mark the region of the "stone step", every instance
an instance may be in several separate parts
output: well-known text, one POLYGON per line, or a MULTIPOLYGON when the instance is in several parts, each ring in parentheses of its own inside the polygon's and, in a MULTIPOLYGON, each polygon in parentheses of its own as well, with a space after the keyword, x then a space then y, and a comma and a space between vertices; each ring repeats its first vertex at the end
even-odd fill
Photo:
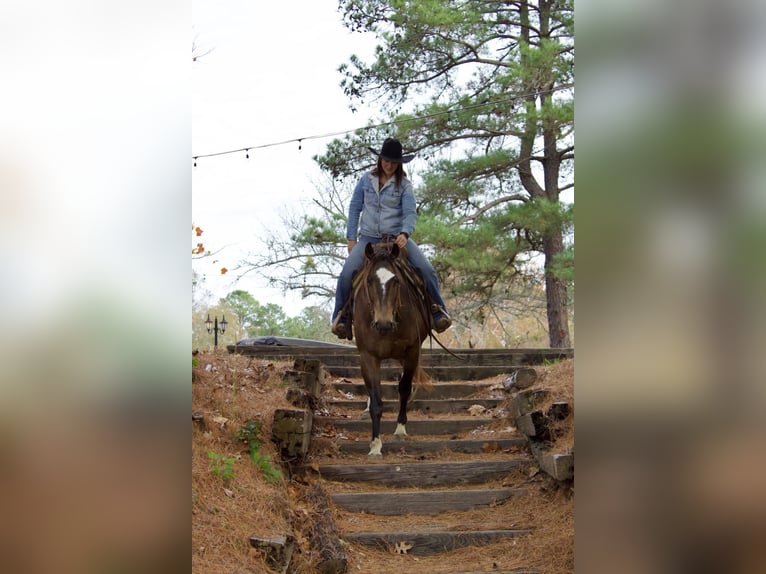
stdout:
POLYGON ((305 473, 318 472, 324 479, 339 481, 373 482, 396 487, 410 487, 453 486, 479 484, 503 478, 528 461, 522 458, 514 458, 507 460, 429 463, 431 462, 415 463, 319 464, 310 464, 296 465, 295 469, 296 473, 305 473))
POLYGON ((372 492, 338 493, 330 495, 334 502, 340 507, 348 511, 384 515, 423 514, 437 514, 442 512, 470 510, 485 507, 493 506, 507 500, 512 497, 521 495, 526 492, 522 489, 501 488, 501 489, 467 490, 436 490, 388 493, 382 497, 380 491, 372 492))
MULTIPOLYGON (((476 404, 488 409, 494 409, 502 402, 502 398, 480 399, 412 399, 408 404, 408 413, 419 411, 425 414, 469 414, 468 409, 476 404)), ((366 400, 332 400, 328 401, 329 406, 337 408, 344 408, 361 413, 366 408, 367 404, 366 400)), ((383 400, 383 413, 399 413, 399 400, 383 400)))
POLYGON ((407 549, 407 554, 421 556, 438 554, 466 547, 482 545, 532 533, 531 529, 510 529, 506 530, 485 530, 467 531, 463 530, 451 531, 413 532, 367 532, 343 533, 341 538, 347 542, 358 543, 381 550, 389 551, 400 545, 407 549))

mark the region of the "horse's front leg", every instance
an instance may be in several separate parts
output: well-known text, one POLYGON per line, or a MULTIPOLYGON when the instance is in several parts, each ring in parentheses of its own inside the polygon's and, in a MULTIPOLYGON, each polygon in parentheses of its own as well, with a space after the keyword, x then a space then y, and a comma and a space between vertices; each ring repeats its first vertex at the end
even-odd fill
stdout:
POLYGON ((394 434, 395 438, 403 438, 407 436, 406 428, 407 418, 407 405, 411 395, 413 378, 417 369, 419 361, 419 356, 411 357, 404 361, 403 366, 403 373, 398 385, 398 389, 400 401, 399 413, 397 419, 397 426, 394 434))
POLYGON ((380 426, 383 408, 382 391, 380 381, 380 361, 374 357, 368 356, 361 356, 361 369, 364 380, 369 396, 369 408, 372 425, 372 440, 370 446, 369 456, 382 456, 382 442, 380 436, 380 426))

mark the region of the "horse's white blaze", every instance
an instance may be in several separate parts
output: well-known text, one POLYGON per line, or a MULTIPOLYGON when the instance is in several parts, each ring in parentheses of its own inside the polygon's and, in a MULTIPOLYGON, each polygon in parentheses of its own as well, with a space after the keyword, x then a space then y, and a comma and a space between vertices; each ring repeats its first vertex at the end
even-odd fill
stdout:
POLYGON ((382 447, 382 440, 378 437, 371 442, 370 447, 370 451, 367 456, 383 456, 381 451, 382 447))
POLYGON ((395 436, 407 436, 405 425, 400 423, 397 423, 397 425, 396 429, 394 433, 395 436))
POLYGON ((376 271, 376 275, 381 284, 382 292, 383 297, 385 297, 387 283, 395 276, 392 272, 385 268, 381 268, 376 271))

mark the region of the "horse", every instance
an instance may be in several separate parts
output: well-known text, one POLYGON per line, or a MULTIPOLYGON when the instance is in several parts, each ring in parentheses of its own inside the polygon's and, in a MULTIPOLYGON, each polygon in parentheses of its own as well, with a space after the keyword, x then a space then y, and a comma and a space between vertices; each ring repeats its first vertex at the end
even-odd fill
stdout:
POLYGON ((353 321, 357 348, 360 355, 361 371, 369 397, 368 401, 372 428, 372 437, 369 456, 382 456, 382 442, 380 436, 380 425, 383 404, 381 391, 380 368, 382 359, 396 359, 403 369, 398 385, 400 404, 394 436, 400 438, 406 437, 407 403, 411 395, 414 376, 423 374, 420 368, 421 345, 430 331, 430 317, 425 296, 417 288, 413 279, 416 275, 407 260, 406 251, 394 244, 368 244, 365 249, 365 262, 353 289, 353 321))

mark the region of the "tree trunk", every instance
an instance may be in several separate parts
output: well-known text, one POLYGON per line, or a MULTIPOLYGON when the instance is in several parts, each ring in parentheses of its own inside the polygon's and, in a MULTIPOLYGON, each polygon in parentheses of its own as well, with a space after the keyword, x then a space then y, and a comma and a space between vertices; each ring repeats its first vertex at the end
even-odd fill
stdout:
POLYGON ((550 268, 556 255, 563 251, 563 243, 560 232, 544 239, 545 269, 546 299, 547 314, 549 333, 549 343, 551 348, 567 348, 571 346, 568 322, 567 288, 565 281, 556 277, 550 272, 550 268))
MULTIPOLYGON (((544 198, 552 202, 559 202, 559 184, 560 158, 557 147, 556 123, 542 112, 551 98, 550 90, 555 86, 551 70, 551 77, 538 84, 531 84, 526 87, 528 95, 526 99, 527 113, 524 134, 521 138, 520 155, 521 159, 518 169, 522 185, 532 198, 544 198), (540 111, 542 127, 543 153, 543 187, 539 184, 532 172, 530 159, 534 153, 534 146, 538 131, 538 113, 535 102, 540 99, 540 111)), ((555 277, 551 271, 557 255, 564 251, 562 231, 557 228, 547 232, 543 238, 543 250, 545 258, 545 271, 546 301, 550 348, 566 348, 571 346, 568 324, 567 295, 567 287, 565 281, 555 277)), ((540 2, 540 38, 549 36, 550 5, 546 2, 540 2)), ((529 7, 526 2, 521 5, 520 14, 522 26, 522 38, 525 44, 529 42, 529 7)), ((526 66, 526 58, 521 57, 522 66, 526 66)))

